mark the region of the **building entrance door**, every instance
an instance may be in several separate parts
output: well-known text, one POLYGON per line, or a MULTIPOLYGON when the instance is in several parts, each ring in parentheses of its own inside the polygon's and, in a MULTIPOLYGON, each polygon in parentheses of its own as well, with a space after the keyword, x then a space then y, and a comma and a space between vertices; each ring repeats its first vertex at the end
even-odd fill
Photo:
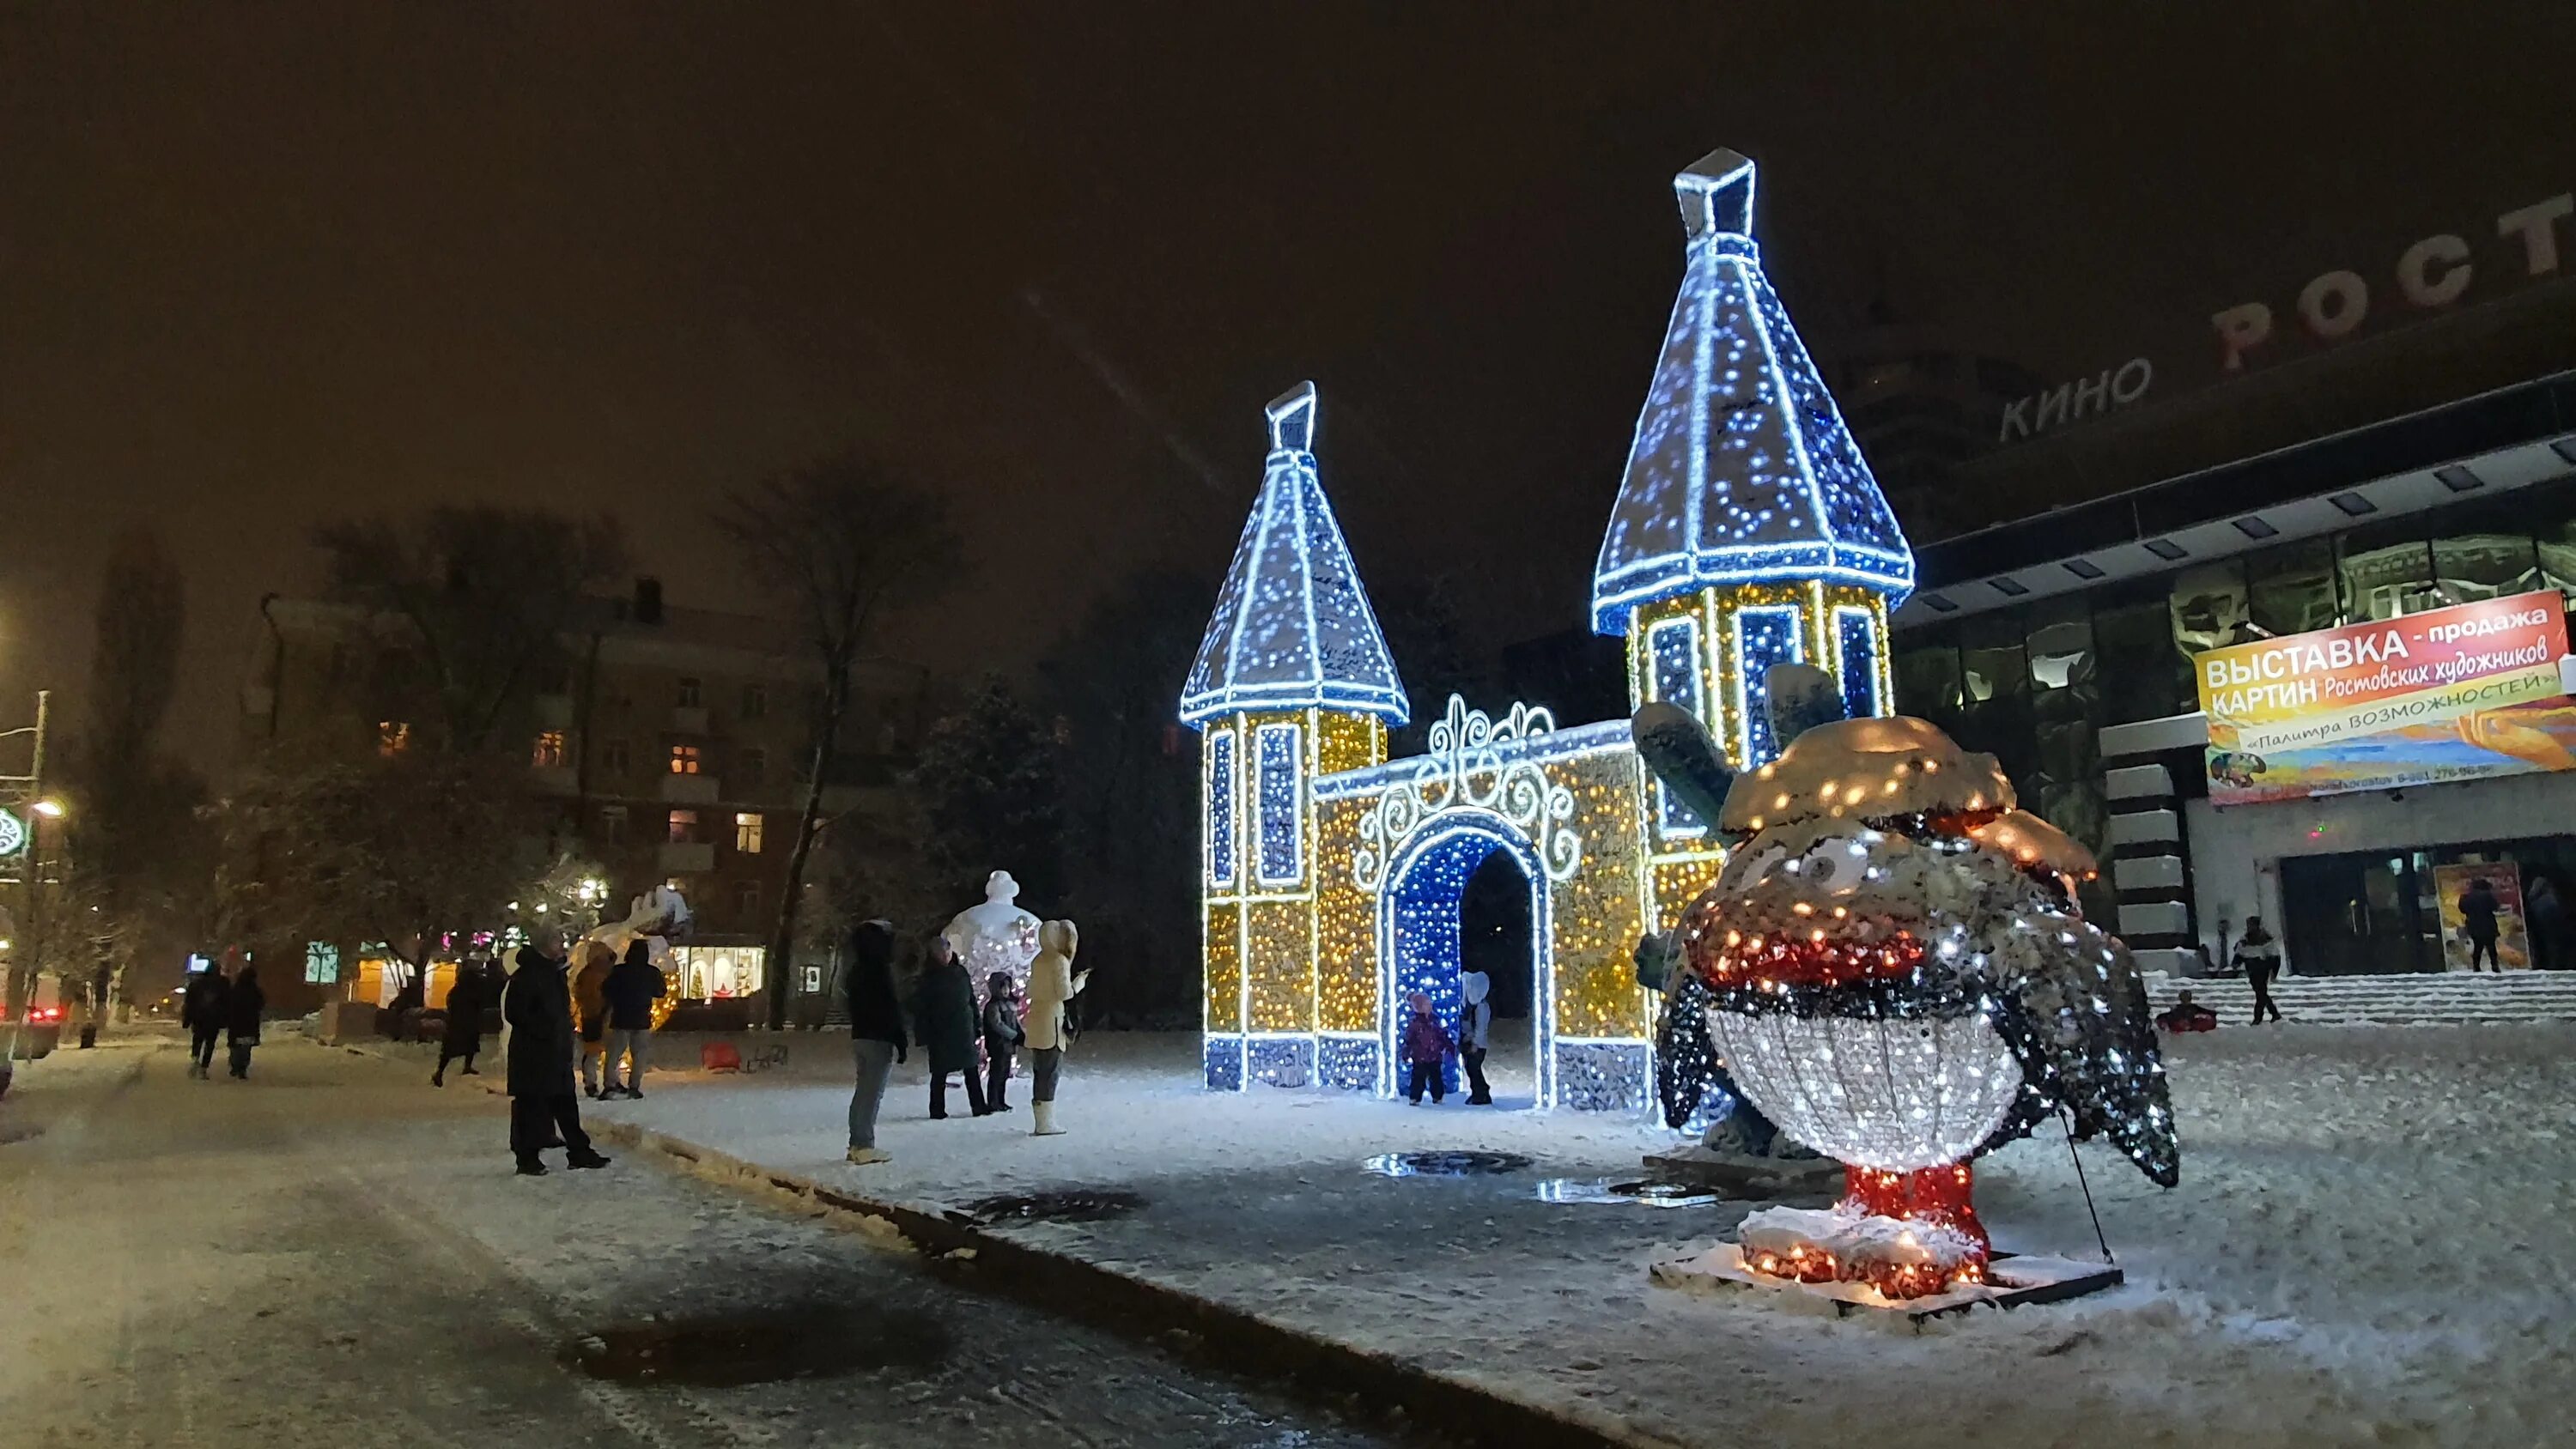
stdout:
MULTIPOLYGON (((2285 858, 2280 867, 2285 914, 2284 937, 2290 969, 2301 975, 2378 974, 2441 970, 2433 924, 2423 919, 2420 903, 2428 876, 2418 878, 2425 865, 2420 854, 2359 853, 2285 858)), ((2241 934, 2242 921, 2230 923, 2241 934)))

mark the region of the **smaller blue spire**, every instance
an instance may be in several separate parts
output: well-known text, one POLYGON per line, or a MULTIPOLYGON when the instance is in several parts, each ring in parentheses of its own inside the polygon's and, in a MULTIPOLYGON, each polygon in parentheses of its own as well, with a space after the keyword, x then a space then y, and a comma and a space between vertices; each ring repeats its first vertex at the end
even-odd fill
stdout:
POLYGON ((1310 381, 1268 404, 1266 412, 1271 444, 1262 484, 1180 702, 1180 719, 1194 725, 1227 712, 1314 708, 1377 715, 1392 724, 1403 724, 1409 713, 1405 694, 1323 489, 1311 449, 1318 399, 1310 381))

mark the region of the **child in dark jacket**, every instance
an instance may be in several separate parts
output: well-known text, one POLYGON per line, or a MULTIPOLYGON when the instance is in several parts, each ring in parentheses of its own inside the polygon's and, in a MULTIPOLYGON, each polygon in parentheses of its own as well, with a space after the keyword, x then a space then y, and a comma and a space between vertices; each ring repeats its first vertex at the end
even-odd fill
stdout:
POLYGON ((1409 1103, 1418 1106, 1427 1087, 1435 1106, 1445 1098, 1443 1063, 1452 1046, 1449 1034, 1433 1016, 1431 1002, 1426 994, 1417 992, 1409 998, 1412 1014, 1401 1037, 1402 1055, 1409 1069, 1407 1095, 1409 1103))
POLYGON ((988 994, 981 1025, 987 1064, 986 1110, 992 1114, 1012 1110, 1005 1096, 1015 1050, 1026 1040, 1014 985, 1008 972, 993 972, 988 979, 988 994))

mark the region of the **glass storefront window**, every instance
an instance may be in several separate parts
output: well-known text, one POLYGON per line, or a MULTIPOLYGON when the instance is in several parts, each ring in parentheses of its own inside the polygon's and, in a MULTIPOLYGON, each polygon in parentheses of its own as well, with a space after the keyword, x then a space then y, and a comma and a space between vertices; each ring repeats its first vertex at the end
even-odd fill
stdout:
POLYGON ((2247 558, 2246 564, 2249 616, 2254 627, 2277 637, 2336 627, 2341 622, 2339 598, 2335 582, 2333 545, 2328 539, 2316 539, 2267 550, 2247 558))
POLYGON ((2094 598, 2093 628, 2105 722, 2114 724, 2161 718, 2189 711, 2192 694, 2187 659, 2176 649, 2169 612, 2170 580, 2159 578, 2107 587, 2094 598))
POLYGON ((2080 596, 2034 607, 2025 644, 2033 688, 2041 692, 2064 689, 2075 683, 2091 684, 2095 673, 2093 627, 2087 602, 2080 596))
POLYGON ((2435 537, 2432 542, 2434 576, 2450 602, 2467 603, 2526 592, 2542 587, 2534 540, 2529 534, 2517 531, 2471 531, 2453 528, 2435 537))
POLYGON ((2250 621, 2250 603, 2241 561, 2231 560, 2186 570, 2173 577, 2169 601, 2172 646, 2187 663, 2190 658, 2208 650, 2240 642, 2246 635, 2242 626, 2250 621))
POLYGON ((2337 537, 2337 571, 2344 618, 2351 622, 2387 619, 2441 605, 2433 585, 2432 551, 2421 519, 2404 519, 2356 529, 2337 537))
POLYGON ((2023 618, 2019 610, 1980 616, 1961 625, 1961 678, 1963 703, 1970 708, 2027 693, 2029 683, 2023 618))

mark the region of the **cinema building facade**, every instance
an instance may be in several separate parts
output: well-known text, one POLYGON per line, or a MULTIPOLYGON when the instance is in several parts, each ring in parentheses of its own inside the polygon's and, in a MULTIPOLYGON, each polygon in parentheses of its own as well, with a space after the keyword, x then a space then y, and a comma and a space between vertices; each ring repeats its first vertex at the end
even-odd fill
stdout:
POLYGON ((1919 588, 1893 619, 1897 705, 2000 757, 2027 803, 2110 861, 2096 896, 2150 968, 2191 975, 2227 958, 2249 915, 2263 918, 2299 975, 2461 971, 2473 946, 2460 904, 2480 880, 2499 905, 2505 968, 2576 966, 2576 947, 2547 898, 2576 889, 2576 705, 2568 697, 2566 605, 2576 597, 2576 341, 2576 300, 2553 288, 2504 309, 2463 316, 2001 450, 1954 477, 1955 498, 2005 521, 1918 544, 1919 588))

